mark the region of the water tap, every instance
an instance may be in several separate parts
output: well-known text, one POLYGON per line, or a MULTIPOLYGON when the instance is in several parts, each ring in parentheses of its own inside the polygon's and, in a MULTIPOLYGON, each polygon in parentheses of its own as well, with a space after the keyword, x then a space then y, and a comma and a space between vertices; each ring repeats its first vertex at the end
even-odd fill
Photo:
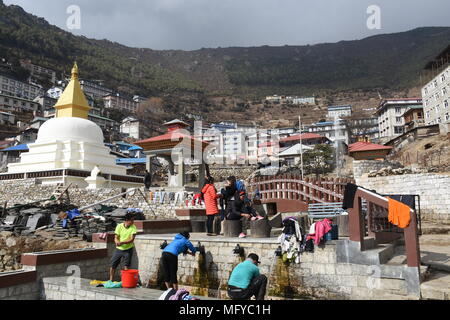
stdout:
POLYGON ((277 246, 279 247, 275 250, 275 256, 280 257, 282 256, 282 250, 281 246, 277 246))
POLYGON ((205 248, 202 244, 201 246, 201 242, 198 242, 196 249, 200 254, 205 254, 205 248))
POLYGON ((234 249, 233 248, 233 253, 241 256, 244 254, 244 249, 241 247, 240 246, 238 243, 234 249))
POLYGON ((162 244, 161 242, 160 248, 161 250, 165 249, 168 245, 167 240, 165 240, 162 244))

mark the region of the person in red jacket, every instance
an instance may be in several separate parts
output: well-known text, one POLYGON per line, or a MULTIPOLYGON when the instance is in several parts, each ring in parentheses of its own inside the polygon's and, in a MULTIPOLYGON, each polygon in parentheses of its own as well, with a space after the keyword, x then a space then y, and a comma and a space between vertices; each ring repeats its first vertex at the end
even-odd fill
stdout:
POLYGON ((214 179, 211 177, 207 177, 205 185, 202 189, 202 192, 205 204, 207 217, 207 236, 214 236, 213 231, 213 226, 214 220, 216 216, 219 212, 217 201, 217 199, 221 197, 221 195, 217 193, 217 191, 214 185, 214 179))

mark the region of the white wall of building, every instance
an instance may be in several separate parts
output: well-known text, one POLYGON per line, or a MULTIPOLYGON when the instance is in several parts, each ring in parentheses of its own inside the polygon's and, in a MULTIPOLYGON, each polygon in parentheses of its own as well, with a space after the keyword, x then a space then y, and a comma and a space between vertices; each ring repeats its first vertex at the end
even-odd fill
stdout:
POLYGON ((427 125, 443 123, 450 123, 450 66, 449 66, 439 74, 422 88, 422 94, 424 106, 424 111, 425 121, 427 125))

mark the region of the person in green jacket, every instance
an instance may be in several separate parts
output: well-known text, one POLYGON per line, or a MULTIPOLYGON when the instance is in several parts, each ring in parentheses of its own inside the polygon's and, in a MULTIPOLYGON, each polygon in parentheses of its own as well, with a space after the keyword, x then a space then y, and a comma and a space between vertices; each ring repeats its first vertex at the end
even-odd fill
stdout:
POLYGON ((134 223, 134 215, 131 213, 127 213, 125 216, 125 221, 117 226, 115 230, 115 239, 116 249, 111 260, 110 277, 110 281, 113 281, 116 270, 122 260, 124 260, 124 270, 128 270, 131 264, 134 246, 134 241, 137 233, 137 229, 134 223))
POLYGON ((256 300, 263 300, 266 292, 267 278, 265 275, 261 275, 257 265, 260 263, 258 255, 251 253, 245 261, 237 265, 232 272, 228 282, 228 295, 233 300, 247 300, 254 296, 256 300))

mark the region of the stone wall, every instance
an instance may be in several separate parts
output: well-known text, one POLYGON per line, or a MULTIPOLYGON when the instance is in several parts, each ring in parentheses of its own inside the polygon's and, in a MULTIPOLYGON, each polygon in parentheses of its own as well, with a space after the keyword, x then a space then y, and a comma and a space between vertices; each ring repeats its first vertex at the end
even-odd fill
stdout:
POLYGON ((88 279, 109 279, 109 269, 111 256, 106 249, 98 249, 86 248, 87 249, 57 251, 27 254, 22 256, 23 271, 36 271, 38 282, 44 278, 48 277, 67 276, 73 275, 88 279))
POLYGON ((37 300, 39 296, 39 287, 36 281, 36 273, 32 271, 17 271, 11 272, 0 273, 0 300, 37 300))
MULTIPOLYGON (((232 253, 234 248, 238 243, 245 249, 245 256, 252 252, 259 254, 261 262, 260 271, 269 277, 268 295, 277 299, 286 298, 309 299, 313 298, 326 299, 417 299, 417 296, 408 295, 406 281, 397 277, 385 276, 375 279, 371 275, 374 269, 370 266, 348 263, 337 263, 336 252, 336 246, 333 241, 321 248, 316 246, 314 253, 305 252, 301 256, 300 264, 285 265, 279 258, 275 258, 274 253, 278 246, 278 242, 274 239, 229 239, 225 242, 221 239, 208 239, 200 238, 201 244, 205 246, 206 254, 193 257, 180 255, 178 273, 180 286, 191 289, 194 294, 200 295, 219 296, 217 291, 220 285, 221 290, 220 297, 226 298, 226 285, 232 269, 244 259, 232 253)), ((160 244, 165 240, 172 240, 168 237, 152 235, 141 235, 136 238, 136 246, 137 254, 134 264, 140 271, 141 279, 144 285, 149 284, 153 287, 159 287, 162 282, 162 272, 160 264, 161 249, 160 244)), ((191 240, 196 246, 199 239, 195 238, 191 240)))
POLYGON ((39 285, 35 282, 31 282, 33 283, 23 284, 17 285, 5 288, 0 288, 0 300, 38 300, 39 296, 39 285))
POLYGON ((67 277, 48 277, 43 279, 42 283, 42 287, 40 291, 40 299, 45 300, 97 300, 101 301, 110 300, 133 300, 132 296, 127 297, 117 295, 117 289, 112 290, 108 289, 111 294, 110 294, 105 290, 101 290, 89 285, 87 281, 83 281, 83 285, 80 285, 73 283, 69 287, 70 279, 67 277))
MULTIPOLYGON (((180 286, 189 289, 193 295, 227 298, 226 291, 227 281, 233 268, 245 258, 232 253, 238 243, 244 250, 244 257, 251 252, 257 253, 261 259, 260 271, 269 277, 268 290, 268 297, 276 299, 284 298, 309 299, 419 299, 418 294, 414 295, 409 292, 407 280, 403 277, 406 270, 402 267, 368 265, 338 262, 342 253, 339 248, 343 240, 327 242, 324 246, 316 247, 313 253, 307 252, 302 254, 299 264, 286 264, 274 255, 279 242, 275 239, 242 239, 236 238, 228 239, 203 237, 194 235, 191 240, 197 247, 199 240, 205 249, 206 255, 198 254, 194 257, 180 255, 178 273, 180 286)), ((111 236, 107 239, 94 243, 99 249, 70 250, 28 254, 22 255, 23 273, 34 277, 20 282, 9 279, 8 283, 0 282, 0 299, 24 298, 36 299, 36 289, 38 285, 41 299, 108 299, 89 290, 74 298, 67 290, 79 276, 83 281, 108 279, 109 260, 115 247, 111 236), (65 283, 57 285, 48 278, 65 277, 65 283)), ((144 288, 148 285, 154 288, 161 287, 163 281, 160 261, 161 253, 160 244, 165 240, 171 241, 173 236, 157 235, 139 235, 136 239, 136 250, 131 267, 140 270, 140 278, 144 288)), ((10 277, 3 272, 0 278, 10 277)))
POLYGON ((82 242, 73 242, 69 240, 56 240, 39 236, 27 236, 19 237, 13 236, 11 232, 0 232, 0 272, 7 271, 18 270, 22 268, 20 261, 21 256, 23 253, 34 252, 70 249, 86 247, 88 243, 82 242))
POLYGON ((388 161, 366 160, 353 160, 353 173, 355 180, 359 179, 361 177, 365 174, 369 173, 371 171, 377 171, 386 167, 399 168, 402 166, 399 164, 395 164, 388 161))
POLYGON ((22 261, 23 269, 16 272, 8 272, 0 273, 0 300, 15 300, 19 299, 28 300, 39 300, 40 292, 44 289, 41 285, 43 279, 49 277, 68 276, 79 277, 89 279, 109 279, 109 263, 111 256, 107 249, 100 249, 86 248, 86 249, 45 252, 26 254, 22 255, 22 261))
POLYGON ((420 202, 422 217, 423 219, 445 223, 450 223, 450 175, 427 173, 425 174, 411 174, 391 176, 374 177, 370 178, 364 175, 355 179, 357 184, 369 189, 375 190, 379 193, 386 194, 416 194, 420 195, 420 202))

